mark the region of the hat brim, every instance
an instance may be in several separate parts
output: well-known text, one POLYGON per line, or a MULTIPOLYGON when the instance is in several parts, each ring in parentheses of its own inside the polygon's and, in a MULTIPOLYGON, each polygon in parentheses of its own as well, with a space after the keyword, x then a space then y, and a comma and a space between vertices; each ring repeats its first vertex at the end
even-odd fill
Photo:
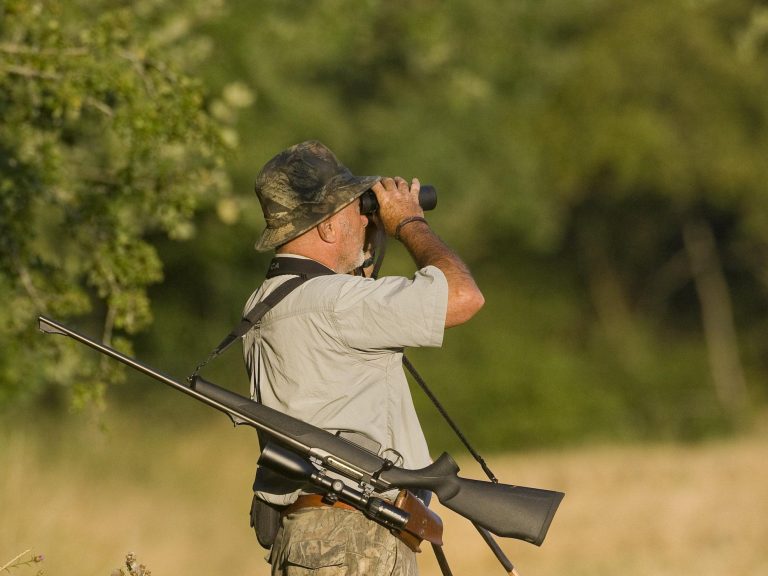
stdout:
POLYGON ((256 243, 254 248, 260 252, 265 252, 280 246, 312 229, 318 224, 340 211, 359 197, 382 178, 379 176, 354 177, 341 185, 335 185, 333 192, 328 194, 329 198, 321 204, 313 205, 304 204, 302 206, 306 213, 300 218, 294 218, 282 225, 274 227, 267 226, 256 243))

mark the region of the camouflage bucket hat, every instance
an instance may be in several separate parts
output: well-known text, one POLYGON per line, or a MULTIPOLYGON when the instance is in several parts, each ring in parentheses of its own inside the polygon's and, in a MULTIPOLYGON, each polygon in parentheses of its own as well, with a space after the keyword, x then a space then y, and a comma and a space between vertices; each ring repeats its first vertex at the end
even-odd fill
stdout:
POLYGON ((325 145, 317 141, 307 141, 288 148, 271 159, 257 175, 255 191, 259 199, 266 222, 266 228, 254 247, 259 251, 267 251, 299 236, 343 208, 361 195, 379 180, 379 176, 354 176, 325 145))

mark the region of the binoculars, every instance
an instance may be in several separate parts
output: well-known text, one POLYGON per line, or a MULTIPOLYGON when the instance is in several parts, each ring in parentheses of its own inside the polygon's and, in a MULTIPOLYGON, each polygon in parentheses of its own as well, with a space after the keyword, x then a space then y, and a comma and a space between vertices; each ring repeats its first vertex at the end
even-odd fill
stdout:
MULTIPOLYGON (((434 209, 437 204, 437 192, 435 186, 424 184, 420 186, 419 195, 419 204, 424 211, 428 211, 434 209)), ((360 213, 363 215, 370 215, 376 212, 379 207, 377 199, 373 190, 369 189, 360 196, 360 213)))

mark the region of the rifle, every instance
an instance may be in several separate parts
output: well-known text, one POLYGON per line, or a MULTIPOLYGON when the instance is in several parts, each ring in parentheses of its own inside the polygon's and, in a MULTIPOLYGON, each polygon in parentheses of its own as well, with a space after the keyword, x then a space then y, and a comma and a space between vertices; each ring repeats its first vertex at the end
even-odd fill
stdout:
POLYGON ((372 519, 393 529, 404 529, 408 520, 408 514, 371 494, 396 489, 420 489, 432 491, 443 505, 497 536, 514 538, 541 546, 564 493, 547 490, 469 479, 458 476, 459 467, 450 455, 445 452, 429 466, 414 470, 397 467, 393 462, 343 438, 244 397, 197 376, 188 386, 106 345, 97 342, 45 316, 38 316, 39 329, 44 333, 68 336, 229 416, 235 425, 248 425, 266 434, 270 439, 262 451, 260 463, 286 476, 306 480, 319 488, 332 499, 337 498, 356 507, 372 519), (359 484, 360 491, 327 475, 328 470, 359 484))

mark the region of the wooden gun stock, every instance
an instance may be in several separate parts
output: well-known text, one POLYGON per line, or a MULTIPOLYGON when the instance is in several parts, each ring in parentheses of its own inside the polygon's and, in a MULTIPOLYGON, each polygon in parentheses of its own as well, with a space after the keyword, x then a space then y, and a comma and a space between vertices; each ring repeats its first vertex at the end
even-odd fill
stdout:
POLYGON ((401 490, 393 505, 409 514, 409 519, 406 525, 400 532, 401 539, 415 552, 419 552, 421 541, 426 540, 434 545, 442 546, 443 523, 439 515, 431 510, 412 493, 406 490, 401 490))

